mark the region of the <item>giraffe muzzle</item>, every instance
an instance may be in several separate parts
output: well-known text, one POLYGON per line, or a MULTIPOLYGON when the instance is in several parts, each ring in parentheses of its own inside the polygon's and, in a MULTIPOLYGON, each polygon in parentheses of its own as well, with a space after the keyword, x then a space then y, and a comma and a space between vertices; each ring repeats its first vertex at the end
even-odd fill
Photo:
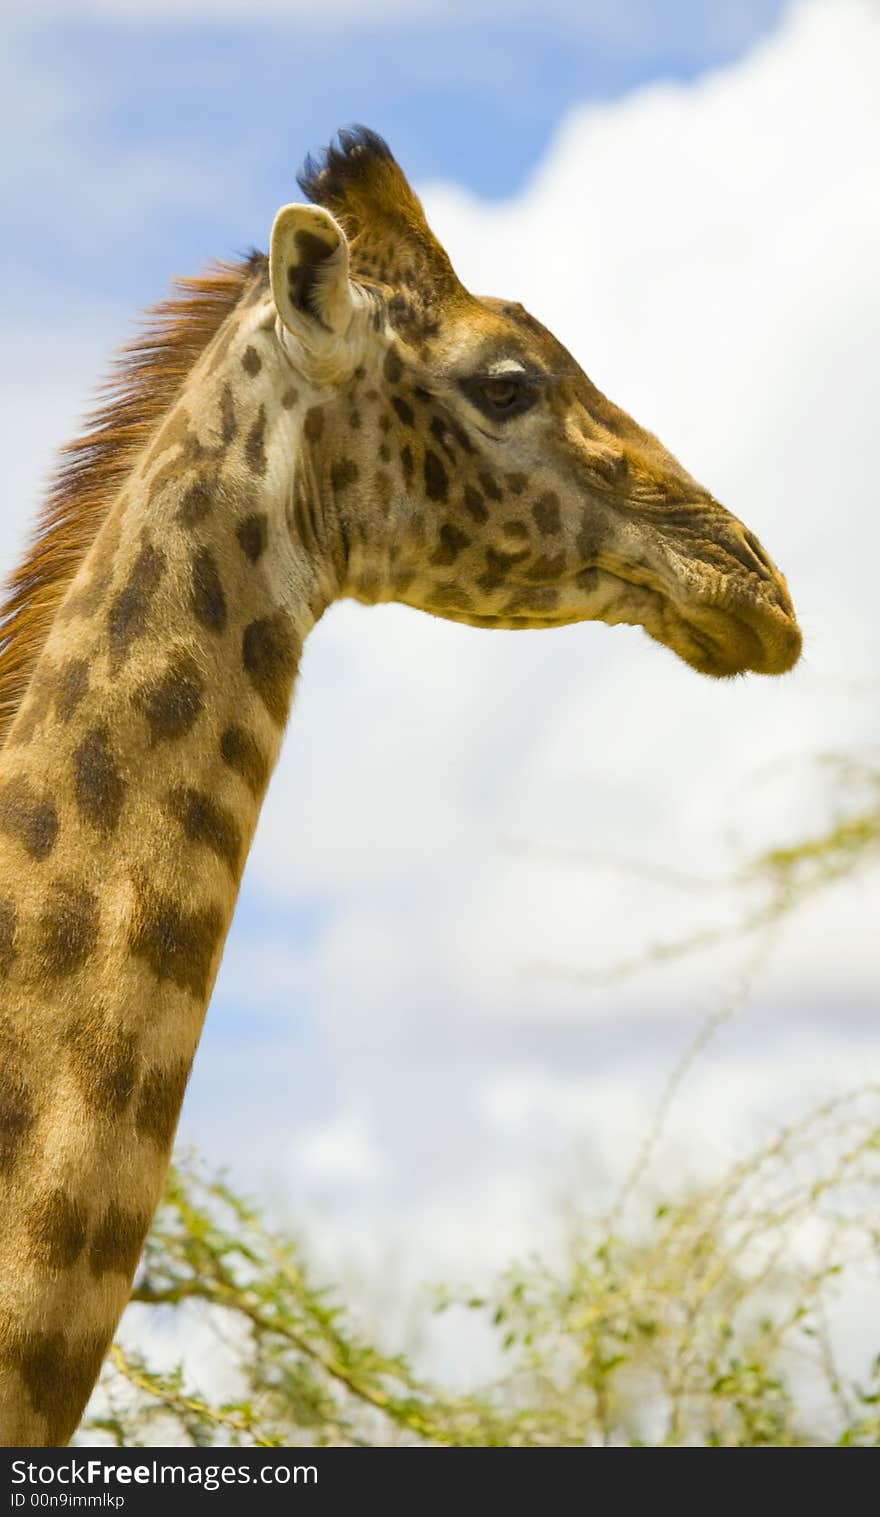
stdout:
MULTIPOLYGON (((786 673, 798 662, 802 649, 802 637, 785 579, 756 536, 714 500, 704 515, 697 508, 681 536, 680 529, 659 534, 661 570, 657 587, 666 602, 658 637, 698 671, 721 678, 748 672, 775 675, 786 673)), ((657 637, 659 632, 649 627, 650 635, 657 637)))
POLYGON ((682 647, 669 643, 689 664, 700 672, 720 678, 751 672, 770 675, 784 674, 793 668, 801 655, 802 635, 793 617, 765 602, 726 597, 721 603, 690 606, 683 616, 685 632, 682 647))

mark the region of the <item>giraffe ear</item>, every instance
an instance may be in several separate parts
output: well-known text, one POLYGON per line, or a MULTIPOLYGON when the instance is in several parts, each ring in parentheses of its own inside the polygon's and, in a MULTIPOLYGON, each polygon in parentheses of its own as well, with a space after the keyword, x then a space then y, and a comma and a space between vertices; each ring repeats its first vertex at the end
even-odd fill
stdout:
POLYGON ((289 204, 279 211, 273 224, 270 243, 270 283, 277 311, 284 326, 295 335, 304 336, 304 325, 314 340, 316 323, 334 337, 345 336, 355 308, 352 286, 349 277, 349 246, 342 228, 327 210, 313 205, 289 204))

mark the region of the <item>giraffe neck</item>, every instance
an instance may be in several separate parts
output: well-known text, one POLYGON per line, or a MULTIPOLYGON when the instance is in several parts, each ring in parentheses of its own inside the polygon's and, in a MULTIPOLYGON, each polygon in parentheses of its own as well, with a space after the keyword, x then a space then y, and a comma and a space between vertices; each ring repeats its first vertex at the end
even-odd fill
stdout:
POLYGON ((163 1181, 185 1086, 265 787, 280 745, 303 639, 336 591, 335 536, 295 466, 307 403, 258 301, 245 301, 206 352, 110 512, 61 604, 0 758, 0 1204, 4 1221, 0 1258, 0 1443, 65 1442, 76 1427, 120 1315, 163 1181))

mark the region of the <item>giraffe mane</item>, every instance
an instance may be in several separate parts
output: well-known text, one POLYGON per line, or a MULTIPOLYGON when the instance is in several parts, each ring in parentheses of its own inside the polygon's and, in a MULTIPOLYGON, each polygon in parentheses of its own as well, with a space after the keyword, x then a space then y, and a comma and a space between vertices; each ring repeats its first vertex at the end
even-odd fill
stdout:
POLYGON ((251 279, 266 267, 265 255, 255 251, 242 261, 212 263, 200 277, 174 279, 170 296, 147 311, 144 327, 117 355, 110 378, 99 388, 100 406, 87 417, 86 431, 63 447, 27 550, 17 568, 8 577, 0 604, 0 745, 20 704, 62 598, 136 460, 201 354, 240 300, 251 279))

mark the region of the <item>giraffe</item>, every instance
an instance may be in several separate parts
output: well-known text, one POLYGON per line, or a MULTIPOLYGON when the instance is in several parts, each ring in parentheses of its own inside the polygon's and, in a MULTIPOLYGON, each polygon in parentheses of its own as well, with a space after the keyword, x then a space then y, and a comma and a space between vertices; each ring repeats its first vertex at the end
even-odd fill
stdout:
POLYGON ((388 146, 366 128, 342 132, 318 162, 308 158, 299 182, 310 203, 283 206, 272 225, 269 252, 183 282, 123 359, 114 388, 86 434, 68 448, 30 550, 8 584, 0 661, 0 1442, 61 1445, 74 1433, 125 1303, 166 1170, 178 1115, 267 780, 277 758, 305 637, 333 600, 393 601, 482 628, 547 628, 583 620, 640 625, 700 673, 785 672, 798 660, 801 639, 784 580, 755 538, 651 436, 601 394, 558 341, 516 302, 472 295, 462 286, 388 146))

